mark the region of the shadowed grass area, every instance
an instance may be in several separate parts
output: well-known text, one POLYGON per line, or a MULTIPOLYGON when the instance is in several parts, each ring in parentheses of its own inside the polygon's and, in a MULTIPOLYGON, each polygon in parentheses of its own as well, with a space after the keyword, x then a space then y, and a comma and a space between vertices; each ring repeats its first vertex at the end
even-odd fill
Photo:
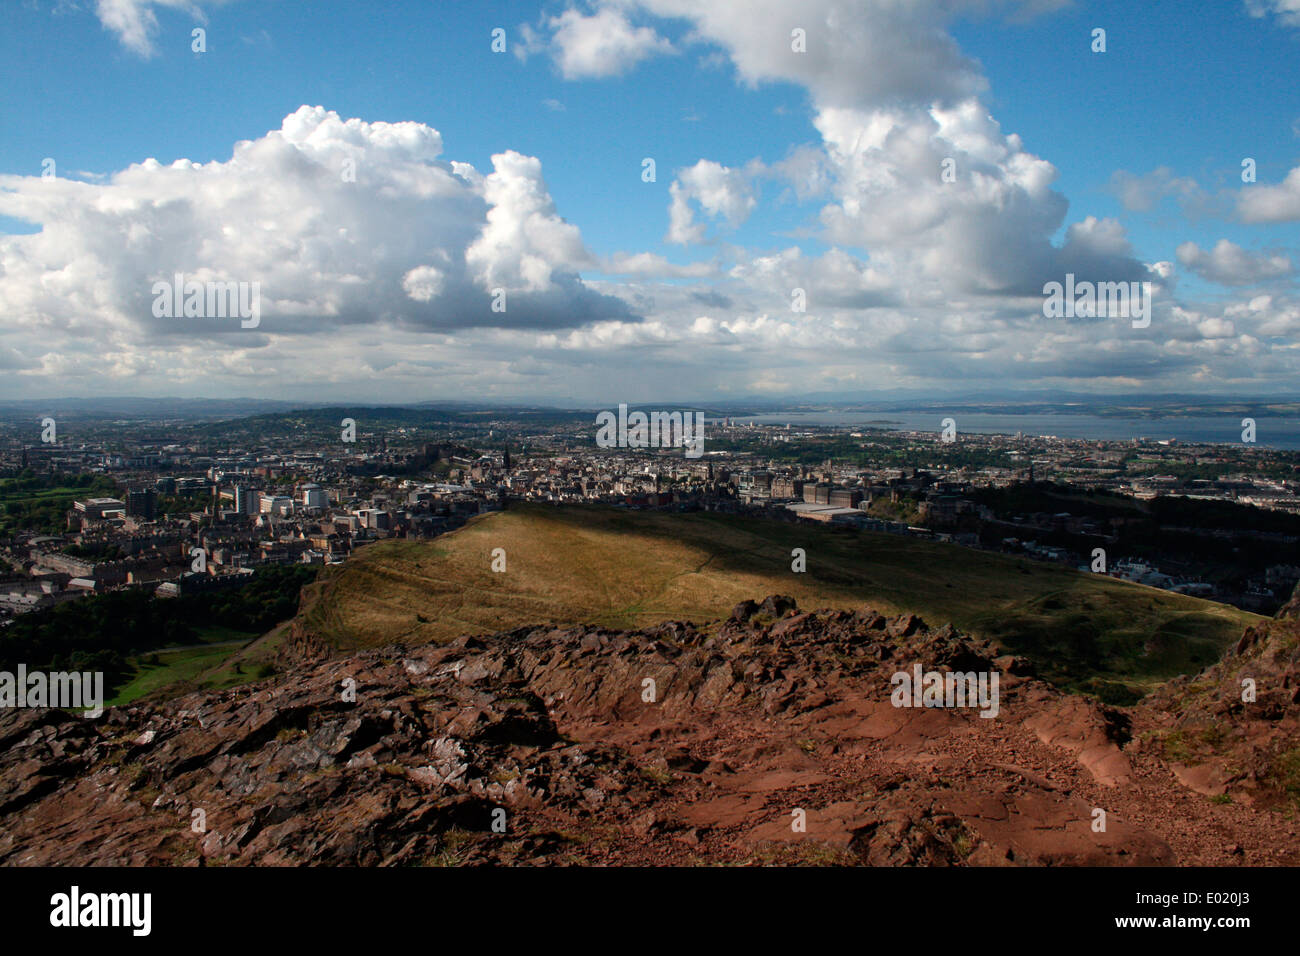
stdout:
POLYGON ((242 642, 176 649, 163 649, 152 653, 137 663, 135 674, 106 702, 107 706, 123 705, 164 689, 169 689, 182 682, 192 680, 205 671, 227 659, 242 642))
POLYGON ((166 699, 197 690, 223 689, 270 676, 274 671, 274 655, 282 635, 282 625, 261 637, 234 629, 215 625, 199 630, 204 643, 200 645, 166 648, 140 655, 131 661, 135 672, 110 694, 105 706, 123 705, 148 697, 166 699))
POLYGON ((705 513, 676 514, 636 512, 593 506, 554 507, 528 506, 479 517, 460 530, 431 542, 392 540, 365 546, 342 568, 329 569, 305 591, 300 621, 307 629, 342 649, 402 642, 446 641, 462 633, 489 633, 525 625, 586 623, 628 629, 673 619, 701 622, 727 615, 737 602, 774 593, 791 594, 803 608, 873 606, 885 613, 916 613, 934 625, 948 622, 1034 659, 1045 678, 1117 699, 1143 692, 1150 684, 1209 663, 1258 616, 1223 605, 1059 567, 912 538, 705 513), (798 546, 807 552, 807 573, 791 571, 791 551, 798 546), (492 572, 493 550, 505 550, 506 572, 492 572))

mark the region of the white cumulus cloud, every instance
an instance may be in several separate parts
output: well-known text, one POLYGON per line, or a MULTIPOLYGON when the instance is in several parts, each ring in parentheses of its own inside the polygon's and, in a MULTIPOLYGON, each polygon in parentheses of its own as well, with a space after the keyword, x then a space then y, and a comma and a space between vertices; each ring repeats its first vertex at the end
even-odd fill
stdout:
POLYGON ((494 170, 484 177, 468 164, 441 160, 442 136, 425 124, 348 121, 323 108, 303 106, 261 138, 239 142, 228 161, 160 163, 148 158, 95 183, 26 176, 0 176, 0 214, 41 225, 39 233, 0 236, 0 311, 7 315, 9 345, 30 356, 56 331, 91 354, 107 355, 173 347, 176 340, 236 335, 242 348, 269 347, 277 336, 342 334, 348 327, 381 325, 435 331, 488 327, 557 328, 608 318, 636 320, 625 303, 583 284, 576 271, 592 262, 576 227, 563 221, 546 189, 539 160, 510 151, 492 157, 494 170), (261 324, 251 332, 220 316, 170 318, 154 315, 155 282, 171 282, 177 273, 187 281, 259 284, 261 324), (504 313, 491 309, 496 286, 510 292, 504 313))
POLYGON ((647 58, 674 53, 672 43, 649 26, 634 26, 623 11, 612 6, 604 6, 589 15, 573 7, 545 21, 549 36, 525 27, 523 54, 544 50, 549 53, 566 79, 598 78, 622 75, 647 58))
POLYGON ((746 220, 757 204, 750 173, 730 168, 709 160, 701 160, 693 166, 682 170, 670 187, 669 227, 667 241, 684 244, 701 242, 705 235, 704 225, 696 223, 691 203, 695 202, 710 216, 723 219, 733 229, 746 220))
POLYGON ((1281 184, 1276 185, 1250 184, 1242 187, 1238 197, 1237 212, 1242 221, 1250 224, 1288 222, 1300 220, 1300 167, 1294 167, 1281 184))
POLYGON ((1289 276, 1294 272, 1289 257, 1276 253, 1252 253, 1226 239, 1220 239, 1211 250, 1203 250, 1193 242, 1186 242, 1178 246, 1176 252, 1179 262, 1202 278, 1225 285, 1246 285, 1289 276))

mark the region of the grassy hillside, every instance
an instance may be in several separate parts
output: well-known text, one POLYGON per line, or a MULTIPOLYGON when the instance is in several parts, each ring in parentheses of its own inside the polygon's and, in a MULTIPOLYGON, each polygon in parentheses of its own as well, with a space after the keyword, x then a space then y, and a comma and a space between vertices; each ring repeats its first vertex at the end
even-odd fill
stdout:
POLYGON ((1020 559, 880 533, 861 533, 704 513, 676 515, 587 507, 560 508, 525 507, 482 517, 434 542, 386 541, 362 548, 344 567, 329 570, 304 594, 302 623, 336 647, 353 648, 395 642, 444 641, 463 633, 487 633, 535 623, 590 623, 625 629, 671 619, 704 621, 726 615, 738 601, 778 592, 794 596, 803 608, 873 606, 887 613, 914 612, 934 624, 948 622, 1034 659, 1046 678, 1116 700, 1129 699, 1155 682, 1211 663, 1256 616, 1219 604, 1020 559), (791 551, 798 546, 807 552, 807 573, 791 572, 791 551), (490 570, 496 547, 506 552, 506 572, 490 570))

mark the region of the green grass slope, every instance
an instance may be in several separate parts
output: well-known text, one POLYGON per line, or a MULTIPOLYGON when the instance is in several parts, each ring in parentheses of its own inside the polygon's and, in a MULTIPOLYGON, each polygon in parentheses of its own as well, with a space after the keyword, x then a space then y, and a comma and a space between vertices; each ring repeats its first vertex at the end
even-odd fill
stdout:
POLYGON ((1132 699, 1158 681, 1210 664, 1257 616, 1220 604, 1031 561, 883 533, 863 533, 707 513, 669 514, 577 506, 564 508, 524 507, 482 516, 460 530, 431 542, 391 540, 364 547, 343 567, 328 570, 305 594, 299 623, 339 649, 445 640, 464 633, 488 633, 537 623, 592 624, 628 629, 672 618, 700 622, 724 616, 741 600, 777 593, 791 594, 803 608, 873 606, 885 613, 915 613, 933 624, 949 623, 1035 660, 1043 677, 1117 701, 1132 699), (793 548, 806 550, 807 571, 791 571, 793 548), (492 571, 493 551, 505 550, 506 572, 492 571))

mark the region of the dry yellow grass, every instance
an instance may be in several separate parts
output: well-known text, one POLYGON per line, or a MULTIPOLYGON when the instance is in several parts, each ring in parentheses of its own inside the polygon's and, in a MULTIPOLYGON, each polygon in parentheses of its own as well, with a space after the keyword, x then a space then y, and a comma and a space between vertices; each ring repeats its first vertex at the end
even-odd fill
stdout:
POLYGON ((675 618, 701 621, 727 614, 738 601, 778 591, 790 594, 806 606, 858 606, 863 596, 790 571, 789 551, 760 535, 719 527, 703 516, 626 515, 612 510, 525 509, 486 515, 433 543, 392 541, 366 547, 333 579, 323 585, 327 593, 312 622, 319 632, 340 646, 365 646, 397 640, 417 642, 446 640, 463 633, 485 633, 536 623, 590 623, 625 629, 675 618), (752 557, 763 570, 729 567, 708 544, 752 557), (506 572, 491 571, 493 549, 506 550, 506 572), (680 538, 665 537, 664 530, 682 531, 680 538), (665 519, 681 526, 669 530, 665 519))
POLYGON ((778 592, 793 596, 803 608, 873 606, 885 613, 913 612, 935 625, 946 622, 1033 656, 1065 683, 1104 671, 1137 687, 1208 663, 1256 617, 1231 607, 1049 565, 910 538, 708 514, 665 514, 592 507, 525 507, 479 517, 464 528, 431 542, 389 540, 362 548, 344 567, 327 572, 304 601, 304 624, 338 648, 448 640, 463 633, 491 633, 526 625, 583 623, 630 629, 672 619, 702 622, 725 616, 737 602, 778 592), (807 573, 791 571, 791 549, 807 550, 807 573), (490 570, 496 547, 506 552, 506 572, 490 570))

